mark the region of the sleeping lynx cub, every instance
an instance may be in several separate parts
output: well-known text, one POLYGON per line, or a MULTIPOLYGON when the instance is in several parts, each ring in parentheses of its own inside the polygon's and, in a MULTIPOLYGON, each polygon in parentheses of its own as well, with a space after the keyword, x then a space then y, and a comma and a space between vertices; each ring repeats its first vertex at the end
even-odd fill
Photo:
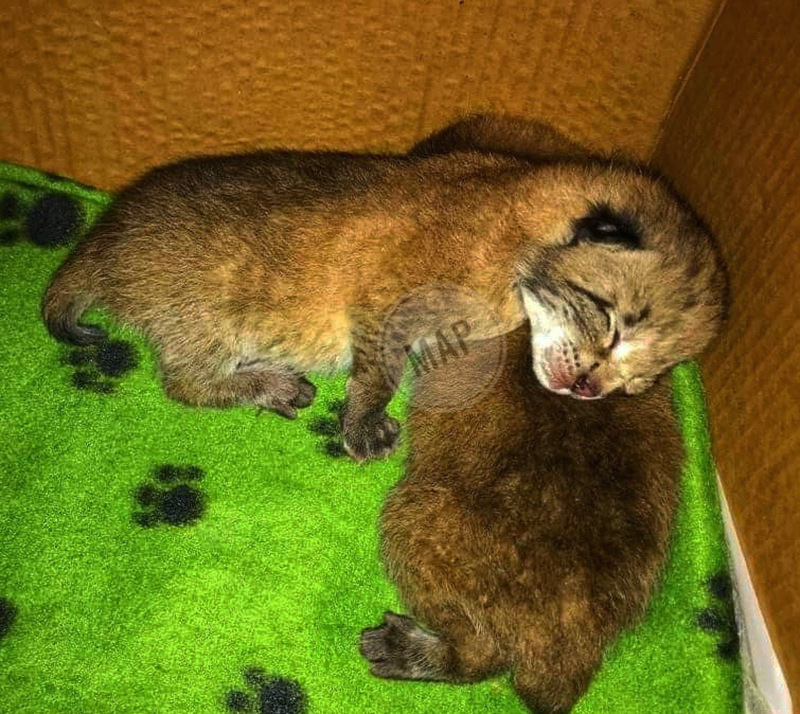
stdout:
POLYGON ((79 344, 103 339, 102 330, 78 322, 89 307, 101 304, 123 322, 139 328, 157 348, 166 393, 187 403, 221 406, 252 403, 291 417, 314 398, 314 387, 303 377, 309 370, 350 367, 343 426, 345 448, 357 460, 386 456, 396 445, 399 424, 384 413, 405 365, 404 346, 459 317, 460 306, 443 301, 422 308, 385 331, 386 315, 411 292, 430 285, 452 285, 469 291, 494 313, 490 330, 476 317, 471 339, 507 332, 530 319, 537 377, 550 390, 583 398, 602 397, 613 391, 639 392, 672 364, 697 355, 717 330, 724 312, 725 276, 710 236, 691 210, 663 181, 639 167, 594 157, 526 158, 482 151, 458 151, 429 155, 389 156, 277 151, 187 160, 150 171, 126 188, 56 274, 44 298, 43 315, 52 335, 79 344))

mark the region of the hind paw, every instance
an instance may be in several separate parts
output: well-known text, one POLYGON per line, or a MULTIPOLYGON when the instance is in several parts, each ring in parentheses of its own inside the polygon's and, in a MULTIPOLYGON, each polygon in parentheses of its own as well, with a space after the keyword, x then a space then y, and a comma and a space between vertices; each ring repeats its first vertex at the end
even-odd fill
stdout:
POLYGON ((433 678, 435 674, 426 659, 426 650, 438 643, 437 637, 421 629, 412 618, 388 612, 384 616, 384 621, 380 626, 363 630, 361 635, 360 652, 371 664, 370 673, 377 677, 396 679, 426 679, 433 678))
POLYGON ((275 373, 264 373, 254 400, 255 405, 263 409, 273 411, 289 419, 295 419, 297 415, 297 410, 308 406, 312 403, 316 393, 316 387, 304 377, 294 375, 275 373))
POLYGON ((298 393, 296 397, 292 402, 293 406, 299 409, 304 408, 312 404, 316 394, 316 387, 308 380, 304 377, 298 377, 298 393))

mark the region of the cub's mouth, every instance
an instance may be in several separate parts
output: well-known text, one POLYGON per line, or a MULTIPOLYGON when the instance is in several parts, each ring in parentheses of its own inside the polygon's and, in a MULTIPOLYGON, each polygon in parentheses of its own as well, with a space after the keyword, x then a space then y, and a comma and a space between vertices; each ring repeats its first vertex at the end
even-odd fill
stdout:
POLYGON ((562 395, 566 395, 576 399, 585 400, 591 400, 600 399, 606 396, 599 380, 590 373, 574 374, 545 365, 541 365, 538 361, 534 361, 534 372, 541 385, 550 391, 562 395))

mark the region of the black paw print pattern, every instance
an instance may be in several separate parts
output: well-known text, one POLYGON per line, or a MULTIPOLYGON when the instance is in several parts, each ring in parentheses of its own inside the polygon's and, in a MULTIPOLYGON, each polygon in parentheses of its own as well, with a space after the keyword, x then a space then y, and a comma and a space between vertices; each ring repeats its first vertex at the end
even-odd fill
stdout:
POLYGON ((80 204, 74 199, 62 193, 47 193, 36 198, 31 205, 27 205, 14 193, 8 191, 0 194, 0 245, 11 245, 24 240, 45 248, 55 248, 67 245, 77 237, 84 220, 80 204))
POLYGON ((243 678, 250 692, 238 690, 231 690, 226 697, 226 707, 231 712, 243 712, 249 714, 303 714, 306 710, 306 697, 299 683, 294 680, 283 677, 268 675, 262 670, 256 667, 250 667, 244 671, 243 678))
POLYGON ((160 524, 175 526, 191 525, 203 516, 205 508, 205 494, 193 484, 203 479, 204 473, 198 466, 161 465, 155 469, 152 481, 143 484, 136 490, 135 497, 136 503, 144 510, 134 513, 134 521, 144 527, 151 527, 160 524))
POLYGON ((122 340, 105 340, 97 344, 79 348, 71 349, 62 360, 66 364, 73 366, 75 370, 71 379, 73 386, 79 389, 102 394, 109 394, 114 392, 116 382, 122 377, 136 367, 138 363, 138 357, 136 351, 132 345, 122 340))
POLYGON ((330 416, 318 416, 311 419, 308 424, 308 430, 316 436, 321 437, 321 448, 329 457, 338 458, 346 455, 343 444, 340 418, 345 405, 343 400, 335 400, 327 404, 327 410, 330 416))
POLYGON ((739 637, 733 602, 733 592, 731 580, 727 573, 721 573, 713 576, 707 581, 707 588, 714 601, 712 605, 700 611, 696 620, 699 627, 706 632, 717 634, 719 638, 716 650, 719 657, 726 661, 735 661, 739 654, 739 637))
POLYGON ((0 597, 0 641, 9 633, 16 618, 17 610, 13 603, 8 599, 4 597, 0 597))
POLYGON ((8 192, 0 196, 0 231, 0 244, 5 245, 11 245, 22 239, 16 223, 22 215, 23 209, 19 200, 15 194, 8 192))

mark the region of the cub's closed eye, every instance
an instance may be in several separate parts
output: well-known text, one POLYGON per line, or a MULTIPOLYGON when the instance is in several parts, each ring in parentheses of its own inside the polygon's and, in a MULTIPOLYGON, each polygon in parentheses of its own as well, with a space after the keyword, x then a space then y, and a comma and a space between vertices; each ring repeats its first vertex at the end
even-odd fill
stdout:
POLYGON ((615 329, 610 343, 608 349, 612 350, 619 344, 621 337, 619 329, 615 329))
POLYGON ((627 327, 632 327, 645 320, 650 316, 650 307, 646 306, 636 314, 630 313, 626 313, 623 317, 623 324, 627 327))
POLYGON ((642 232, 637 220, 631 216, 611 208, 606 204, 599 204, 593 206, 587 214, 573 222, 573 234, 569 245, 575 245, 584 242, 612 245, 617 245, 630 249, 637 249, 641 247, 642 232))
POLYGON ((618 234, 622 231, 617 224, 609 223, 604 223, 600 222, 595 225, 592 229, 598 233, 607 235, 618 234))

